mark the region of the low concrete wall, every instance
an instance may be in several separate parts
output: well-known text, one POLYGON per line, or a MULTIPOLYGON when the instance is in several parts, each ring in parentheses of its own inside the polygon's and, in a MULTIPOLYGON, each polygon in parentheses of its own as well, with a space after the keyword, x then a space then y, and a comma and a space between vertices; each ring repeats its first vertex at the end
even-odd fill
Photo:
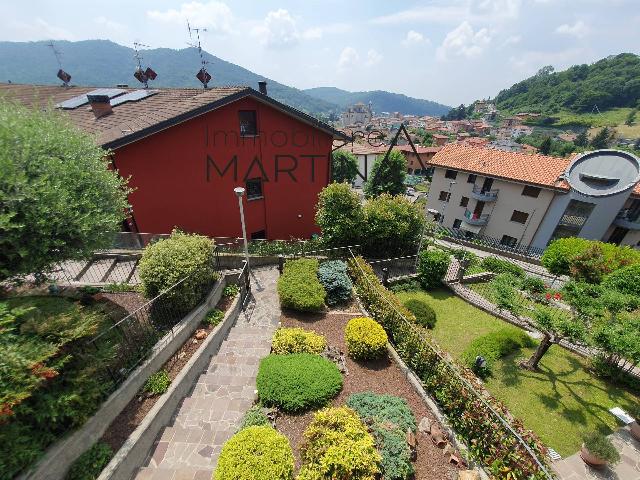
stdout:
POLYGON ((237 296, 221 323, 212 331, 173 381, 169 389, 164 393, 147 414, 142 422, 130 436, 98 478, 98 480, 128 480, 132 478, 138 468, 142 467, 145 460, 157 437, 167 425, 171 423, 171 419, 181 400, 188 395, 197 379, 207 367, 212 356, 216 354, 225 337, 241 311, 241 305, 237 296))
POLYGON ((149 358, 136 369, 130 375, 103 403, 99 410, 79 429, 51 446, 40 461, 28 471, 19 476, 18 480, 42 480, 63 479, 72 463, 101 437, 112 422, 136 395, 142 387, 149 376, 159 370, 195 331, 208 311, 216 305, 220 299, 224 288, 228 282, 233 282, 236 275, 224 276, 214 286, 203 302, 186 316, 174 327, 173 332, 166 335, 155 345, 149 358))

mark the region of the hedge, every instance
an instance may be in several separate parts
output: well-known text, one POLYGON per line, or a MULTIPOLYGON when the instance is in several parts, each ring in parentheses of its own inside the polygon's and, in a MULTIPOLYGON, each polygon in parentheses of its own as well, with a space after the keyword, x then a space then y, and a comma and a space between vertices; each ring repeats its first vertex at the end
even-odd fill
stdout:
POLYGON ((621 293, 631 295, 640 296, 640 264, 635 264, 617 270, 606 276, 602 283, 603 287, 615 290, 621 293))
POLYGON ((448 269, 451 259, 449 253, 438 249, 428 249, 420 252, 417 273, 418 278, 422 286, 426 289, 432 289, 440 287, 448 269))
POLYGON ((383 325, 399 355, 422 381, 426 389, 437 402, 447 417, 450 424, 470 448, 470 453, 479 461, 498 479, 526 478, 540 480, 547 478, 535 460, 503 424, 474 394, 469 385, 483 396, 484 400, 504 418, 509 419, 513 428, 536 454, 539 461, 550 471, 546 458, 546 449, 533 432, 525 429, 521 422, 513 417, 505 406, 491 395, 471 370, 457 365, 456 369, 465 381, 454 375, 445 361, 446 356, 432 339, 422 335, 419 329, 404 317, 398 301, 393 294, 383 287, 370 266, 360 257, 349 261, 349 270, 357 293, 370 315, 383 325))
POLYGON ((280 302, 282 307, 305 312, 313 312, 323 310, 326 292, 317 277, 318 267, 318 260, 303 258, 304 259, 290 260, 285 263, 283 273, 278 279, 277 286, 280 302))
POLYGON ((144 250, 140 260, 138 270, 142 285, 144 296, 150 299, 157 296, 185 278, 187 279, 163 295, 163 304, 179 312, 187 312, 196 306, 204 296, 213 283, 219 276, 214 267, 214 242, 205 236, 187 234, 174 230, 170 237, 149 245, 144 250))
POLYGON ((347 267, 346 263, 340 260, 325 261, 319 266, 318 273, 318 278, 320 282, 326 290, 326 301, 327 305, 332 306, 348 301, 352 295, 353 285, 347 273, 347 267))
POLYGON ((232 437, 223 445, 213 478, 215 480, 293 480, 294 459, 291 447, 287 438, 269 426, 251 426, 241 430, 232 437))

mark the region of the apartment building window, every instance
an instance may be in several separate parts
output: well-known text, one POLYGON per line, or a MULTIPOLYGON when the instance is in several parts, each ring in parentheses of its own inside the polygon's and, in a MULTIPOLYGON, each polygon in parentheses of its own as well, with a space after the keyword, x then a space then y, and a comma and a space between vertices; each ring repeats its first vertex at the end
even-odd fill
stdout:
POLYGON ((468 197, 463 196, 461 198, 459 206, 462 207, 467 207, 469 199, 468 197))
POLYGON ((254 178, 246 180, 246 184, 247 200, 263 198, 262 182, 262 178, 254 178))
POLYGON ((439 200, 442 201, 448 202, 450 197, 450 193, 446 191, 440 191, 439 196, 439 200))
POLYGON ((457 171, 449 169, 447 169, 445 173, 445 178, 451 179, 455 180, 457 177, 457 171))
POLYGON ((467 179, 467 183, 471 183, 475 184, 477 177, 477 175, 473 174, 469 174, 469 175, 467 179))
POLYGON ((258 134, 257 125, 257 119, 255 110, 240 110, 239 114, 240 136, 254 136, 258 134))
POLYGON ((516 246, 518 242, 517 238, 507 235, 503 235, 500 244, 512 248, 516 246))
POLYGON ((522 195, 525 196, 536 198, 538 197, 541 191, 541 189, 537 187, 529 186, 525 186, 522 191, 522 195))
POLYGON ((264 230, 259 230, 261 231, 252 232, 251 235, 251 239, 253 240, 266 239, 266 231, 264 230))
POLYGON ((453 223, 453 228, 455 229, 459 229, 461 225, 462 221, 461 219, 455 219, 453 223))
POLYGON ((572 199, 569 203, 565 211, 557 225, 550 239, 550 241, 560 238, 575 236, 579 234, 582 228, 587 221, 595 207, 595 204, 572 199))
POLYGON ((528 218, 528 213, 516 210, 514 210, 511 217, 511 221, 523 224, 525 224, 528 218))

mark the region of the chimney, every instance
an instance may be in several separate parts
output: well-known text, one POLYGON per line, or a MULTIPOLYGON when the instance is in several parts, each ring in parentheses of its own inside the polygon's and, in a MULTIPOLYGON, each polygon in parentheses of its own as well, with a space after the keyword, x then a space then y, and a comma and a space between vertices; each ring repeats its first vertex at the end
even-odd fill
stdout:
POLYGON ((112 113, 112 107, 110 103, 110 99, 108 95, 87 95, 88 101, 94 114, 97 119, 103 117, 112 113))
POLYGON ((258 84, 260 93, 264 95, 267 95, 267 82, 265 81, 259 81, 258 84))

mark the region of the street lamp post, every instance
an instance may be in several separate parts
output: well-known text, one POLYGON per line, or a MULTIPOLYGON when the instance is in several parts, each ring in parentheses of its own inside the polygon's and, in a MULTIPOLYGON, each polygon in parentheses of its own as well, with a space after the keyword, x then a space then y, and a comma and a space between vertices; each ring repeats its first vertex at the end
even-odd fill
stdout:
POLYGON ((242 198, 244 196, 245 190, 242 186, 234 188, 234 192, 238 198, 238 202, 239 206, 242 230, 244 249, 245 259, 248 269, 249 267, 249 260, 247 239, 245 221, 243 205, 242 198))

